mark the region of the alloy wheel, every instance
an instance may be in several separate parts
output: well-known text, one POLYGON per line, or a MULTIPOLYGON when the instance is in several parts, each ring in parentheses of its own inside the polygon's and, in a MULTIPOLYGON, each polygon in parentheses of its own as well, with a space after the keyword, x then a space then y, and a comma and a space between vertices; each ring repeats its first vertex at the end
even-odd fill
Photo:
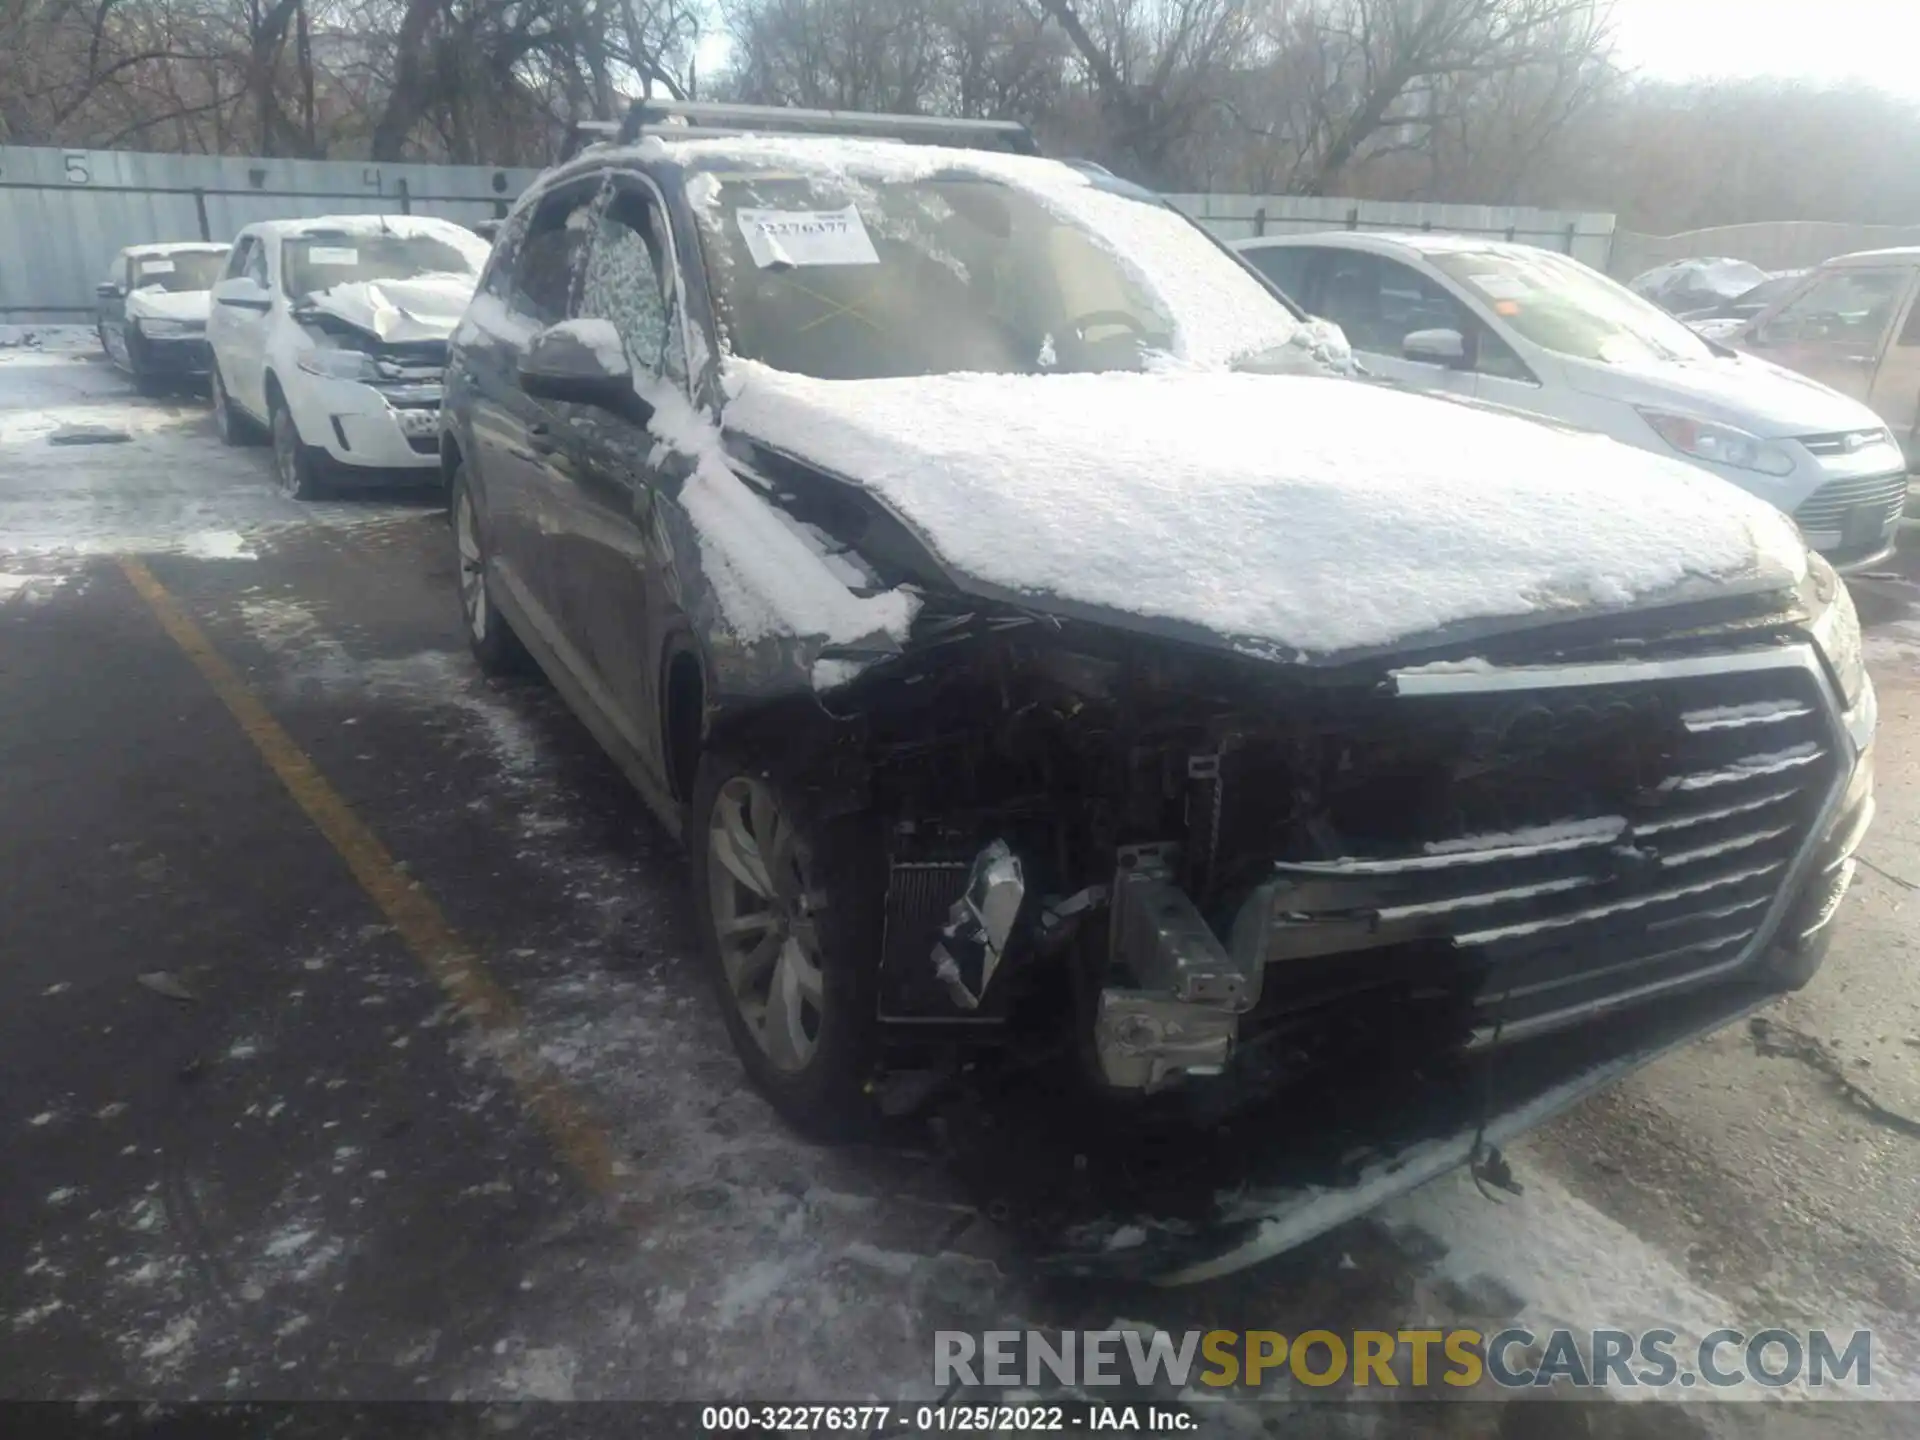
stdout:
POLYGON ((722 785, 711 809, 707 828, 709 901, 729 995, 771 1065, 787 1074, 805 1069, 818 1048, 824 1014, 825 990, 813 904, 805 882, 798 831, 768 783, 750 775, 735 775, 722 785))
POLYGON ((459 584, 463 609, 472 638, 482 643, 487 637, 487 603, 483 559, 471 495, 462 487, 454 518, 459 567, 459 584))

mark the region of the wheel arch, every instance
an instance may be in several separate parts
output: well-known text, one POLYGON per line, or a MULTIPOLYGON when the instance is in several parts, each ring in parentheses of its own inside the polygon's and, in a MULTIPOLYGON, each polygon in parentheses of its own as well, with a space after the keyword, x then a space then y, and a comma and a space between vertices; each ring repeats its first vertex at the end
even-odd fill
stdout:
POLYGON ((684 805, 691 801, 707 731, 707 678, 705 662, 691 634, 676 630, 664 645, 660 673, 660 725, 662 766, 673 798, 684 805))

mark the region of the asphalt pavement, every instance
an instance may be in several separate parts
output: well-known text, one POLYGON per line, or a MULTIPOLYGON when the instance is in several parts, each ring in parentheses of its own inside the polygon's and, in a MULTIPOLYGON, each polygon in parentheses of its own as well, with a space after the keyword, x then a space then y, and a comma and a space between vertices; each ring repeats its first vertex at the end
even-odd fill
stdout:
MULTIPOLYGON (((141 399, 85 346, 0 349, 0 1329, 0 1398, 457 1399, 931 1399, 933 1330, 1053 1326, 1330 1328, 1834 1325, 1875 1329, 1877 1395, 1920 1398, 1920 1131, 1920 998, 1920 547, 1856 585, 1881 698, 1880 816, 1827 968, 1809 990, 1645 1070, 1513 1149, 1524 1193, 1497 1202, 1452 1176, 1266 1266, 1185 1291, 1042 1280, 987 1196, 943 1163, 937 1136, 904 1127, 895 1143, 828 1151, 795 1139, 745 1087, 698 974, 681 858, 584 732, 540 682, 487 682, 464 654, 445 517, 430 499, 396 490, 302 506, 276 493, 264 451, 221 448, 198 401, 141 399), (53 444, 76 423, 126 432, 120 443, 53 444)), ((1709 1433, 1713 1414, 1664 1408, 1634 1435, 1709 1433)), ((1361 1433, 1324 1406, 1288 1433, 1361 1433)))

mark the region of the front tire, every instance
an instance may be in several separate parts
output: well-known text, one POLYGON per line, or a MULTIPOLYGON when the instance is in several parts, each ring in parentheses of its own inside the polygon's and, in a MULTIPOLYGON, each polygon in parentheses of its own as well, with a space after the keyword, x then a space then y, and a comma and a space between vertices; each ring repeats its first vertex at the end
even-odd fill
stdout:
POLYGON ((490 554, 479 510, 467 480, 465 463, 457 465, 450 492, 450 510, 464 626, 471 652, 483 673, 497 677, 523 673, 531 669, 530 657, 508 622, 491 600, 488 576, 490 554))
POLYGON ((319 462, 313 450, 302 441, 289 408, 282 397, 274 395, 271 400, 270 432, 273 448, 276 475, 283 493, 295 500, 310 501, 322 497, 324 488, 319 472, 319 462))
POLYGON ((817 822, 774 777, 721 753, 709 752, 701 760, 686 831, 702 950, 730 1037, 750 1080, 790 1125, 816 1139, 850 1139, 872 1126, 877 1112, 867 1090, 879 1057, 876 985, 883 927, 883 857, 866 815, 817 822))

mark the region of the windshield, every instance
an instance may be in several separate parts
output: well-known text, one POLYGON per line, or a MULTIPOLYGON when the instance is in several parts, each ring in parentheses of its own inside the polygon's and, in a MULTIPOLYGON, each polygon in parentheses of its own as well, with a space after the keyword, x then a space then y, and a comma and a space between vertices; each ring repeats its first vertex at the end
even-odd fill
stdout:
POLYGON ((1135 370, 1168 358, 1219 363, 1288 343, 1298 324, 1282 303, 1180 215, 1156 203, 1069 181, 1083 203, 1112 209, 1111 223, 1092 226, 1041 195, 989 175, 957 169, 903 177, 715 169, 689 181, 724 343, 732 355, 819 379, 858 379, 962 372, 1033 373, 1135 370))
MULTIPOLYGON (((288 238, 282 256, 286 292, 295 299, 347 283, 383 280, 404 280, 428 274, 476 275, 477 267, 470 255, 449 241, 425 235, 400 235, 373 232, 336 235, 311 235, 288 238)), ((484 253, 485 243, 476 239, 474 243, 484 253)))
POLYGON ((162 255, 135 255, 131 257, 131 290, 159 289, 170 292, 189 292, 210 290, 227 264, 227 251, 176 252, 162 255))
POLYGON ((1580 263, 1547 250, 1524 255, 1508 252, 1440 252, 1429 256, 1435 266, 1479 299, 1525 339, 1557 354, 1615 365, 1711 359, 1713 352, 1703 340, 1657 307, 1580 263))

